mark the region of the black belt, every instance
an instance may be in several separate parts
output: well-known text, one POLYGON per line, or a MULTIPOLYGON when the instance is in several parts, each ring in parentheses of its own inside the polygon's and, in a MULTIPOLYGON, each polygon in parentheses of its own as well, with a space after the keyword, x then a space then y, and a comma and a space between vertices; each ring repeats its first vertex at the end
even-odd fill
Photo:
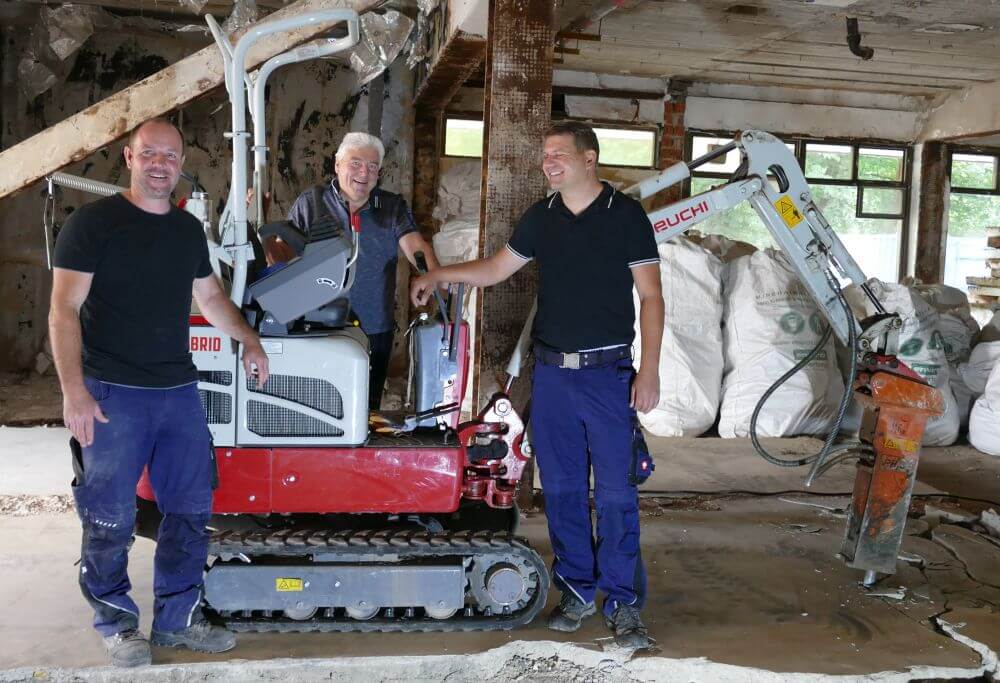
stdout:
POLYGON ((563 368, 576 369, 603 366, 627 358, 631 358, 631 345, 625 345, 612 348, 592 351, 567 353, 560 352, 554 349, 536 343, 534 349, 536 358, 543 364, 557 366, 563 368))

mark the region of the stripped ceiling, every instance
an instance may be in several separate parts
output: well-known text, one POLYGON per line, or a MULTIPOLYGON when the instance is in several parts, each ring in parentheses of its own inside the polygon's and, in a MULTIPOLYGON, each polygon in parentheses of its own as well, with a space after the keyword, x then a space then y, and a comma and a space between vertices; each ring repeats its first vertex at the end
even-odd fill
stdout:
POLYGON ((598 1, 557 0, 560 27, 573 27, 557 49, 561 69, 663 77, 694 81, 830 89, 938 97, 969 86, 1000 79, 1000 0, 638 0, 598 1), (875 49, 873 58, 866 61, 850 52, 847 41, 846 17, 858 17, 863 46, 875 49))

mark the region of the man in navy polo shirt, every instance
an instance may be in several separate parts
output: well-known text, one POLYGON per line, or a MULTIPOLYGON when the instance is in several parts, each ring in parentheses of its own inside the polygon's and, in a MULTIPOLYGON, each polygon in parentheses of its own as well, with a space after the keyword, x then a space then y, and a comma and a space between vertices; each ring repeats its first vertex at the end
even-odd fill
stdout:
MULTIPOLYGON (((383 144, 378 138, 367 133, 353 132, 345 135, 335 155, 335 178, 318 192, 307 190, 297 198, 289 214, 289 221, 308 237, 312 225, 319 218, 334 219, 345 231, 353 229, 360 241, 355 281, 350 293, 351 308, 369 340, 370 358, 369 408, 376 411, 380 405, 393 344, 396 271, 399 249, 414 266, 414 254, 423 251, 429 269, 437 269, 438 263, 432 248, 420 234, 405 200, 400 195, 380 189, 377 185, 385 152, 383 144)), ((276 237, 269 237, 262 242, 269 263, 291 260, 296 254, 276 237)))
POLYGON ((534 446, 544 491, 546 512, 554 556, 553 576, 564 596, 548 618, 548 627, 561 631, 577 631, 583 619, 596 613, 595 593, 604 592, 603 613, 620 646, 640 649, 651 645, 639 613, 645 599, 646 579, 640 551, 637 488, 628 481, 633 459, 633 421, 636 409, 648 413, 658 402, 658 353, 644 354, 637 375, 630 361, 635 319, 632 292, 634 286, 640 298, 640 328, 643 348, 659 349, 664 315, 656 244, 652 228, 640 204, 597 179, 599 145, 592 128, 577 122, 560 122, 545 133, 542 169, 554 193, 526 210, 505 249, 485 259, 445 267, 416 279, 410 291, 415 304, 423 305, 441 281, 484 287, 502 282, 534 258, 539 265, 538 310, 533 332, 536 360, 532 393, 532 418, 534 446), (598 530, 594 538, 589 508, 589 473, 593 466, 598 530))

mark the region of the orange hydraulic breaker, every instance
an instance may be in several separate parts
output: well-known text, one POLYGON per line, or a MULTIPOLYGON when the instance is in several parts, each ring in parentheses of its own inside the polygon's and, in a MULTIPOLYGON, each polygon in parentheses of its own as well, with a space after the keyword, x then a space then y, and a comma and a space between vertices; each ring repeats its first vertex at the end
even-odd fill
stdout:
POLYGON ((876 572, 894 574, 916 475, 921 443, 927 420, 943 413, 943 399, 940 392, 895 358, 884 356, 860 368, 854 386, 855 395, 864 408, 860 434, 861 442, 870 447, 859 463, 841 553, 851 567, 865 571, 864 585, 874 584, 876 572))

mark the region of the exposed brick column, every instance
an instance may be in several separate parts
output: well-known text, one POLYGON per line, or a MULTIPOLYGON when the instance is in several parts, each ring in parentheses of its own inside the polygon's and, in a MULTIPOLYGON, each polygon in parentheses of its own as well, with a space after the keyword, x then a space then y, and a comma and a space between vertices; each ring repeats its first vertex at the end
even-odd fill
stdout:
MULTIPOLYGON (((686 130, 685 125, 686 95, 686 84, 671 83, 668 89, 668 96, 664 103, 664 120, 659 152, 659 168, 662 170, 684 159, 686 130)), ((651 200, 650 211, 682 199, 682 186, 678 185, 661 192, 651 200)))

